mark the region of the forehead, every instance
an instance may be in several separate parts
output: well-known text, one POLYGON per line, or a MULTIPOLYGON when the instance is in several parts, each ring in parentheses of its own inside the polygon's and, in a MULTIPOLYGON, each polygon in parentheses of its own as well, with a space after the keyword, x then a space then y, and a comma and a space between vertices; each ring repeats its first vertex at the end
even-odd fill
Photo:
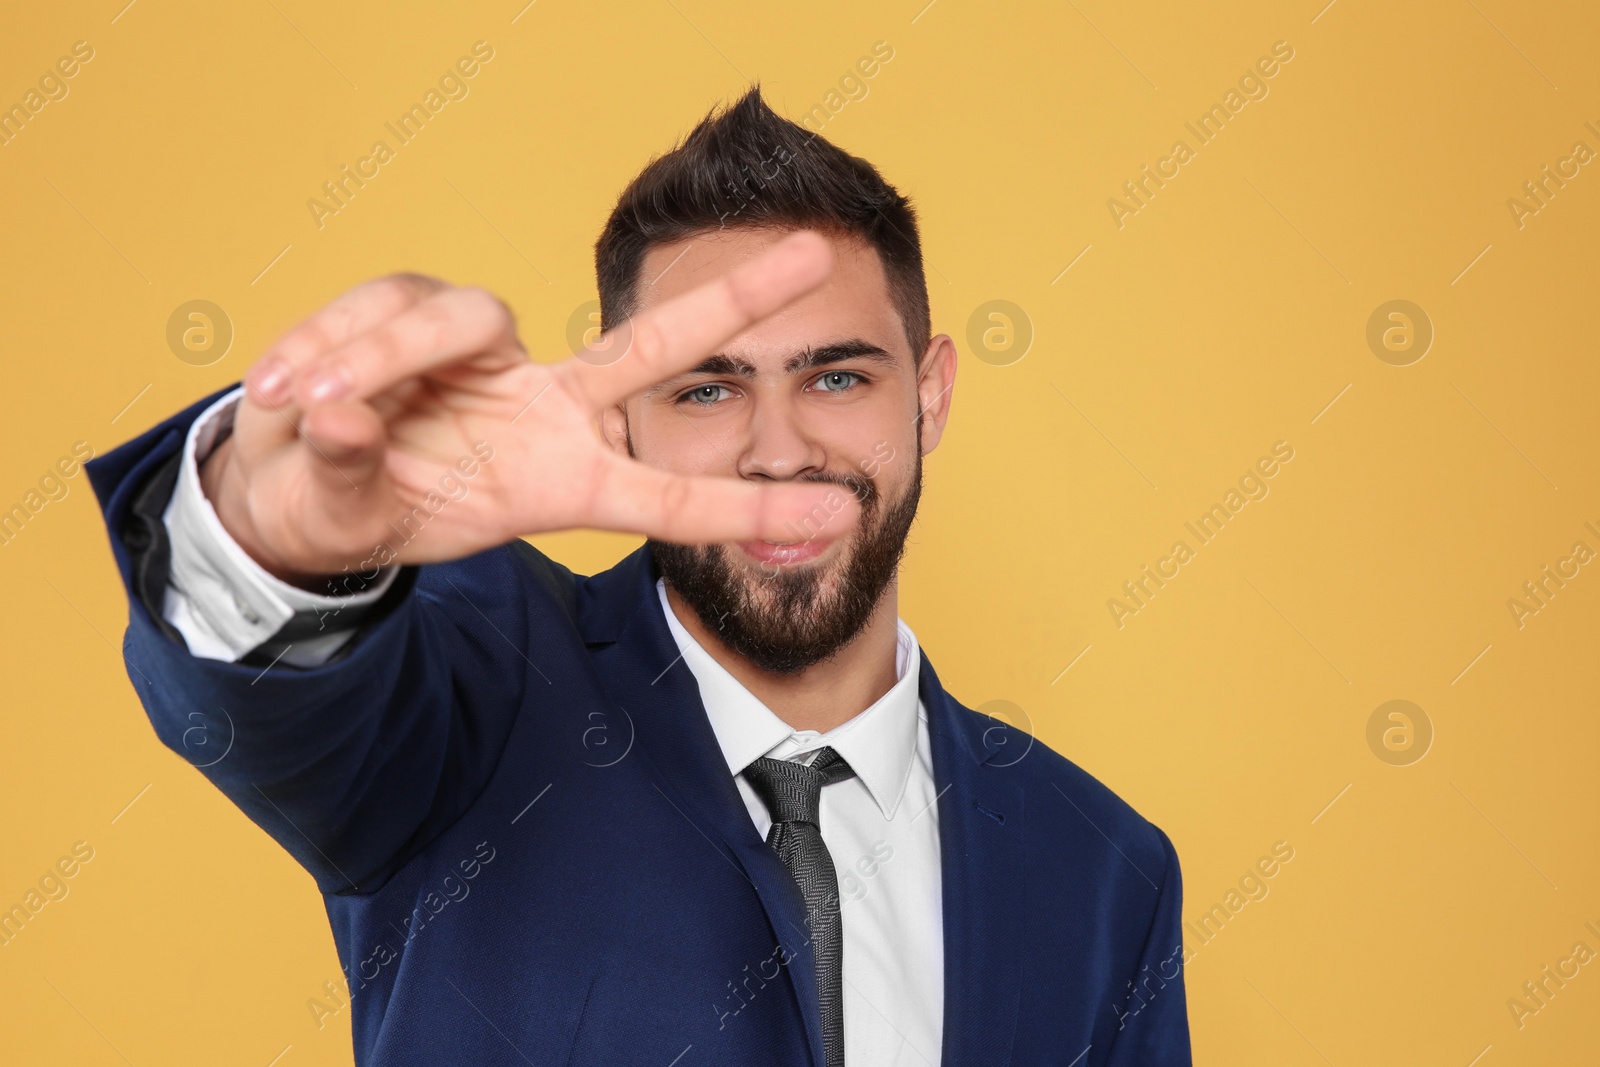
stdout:
MULTIPOLYGON (((899 317, 891 301, 881 258, 871 245, 855 237, 828 236, 835 257, 832 273, 819 287, 754 326, 723 347, 727 350, 750 348, 791 350, 806 344, 853 336, 872 342, 894 354, 909 356, 899 317)), ((745 227, 711 231, 650 248, 643 260, 638 290, 638 310, 645 310, 689 291, 759 255, 789 232, 745 227)))

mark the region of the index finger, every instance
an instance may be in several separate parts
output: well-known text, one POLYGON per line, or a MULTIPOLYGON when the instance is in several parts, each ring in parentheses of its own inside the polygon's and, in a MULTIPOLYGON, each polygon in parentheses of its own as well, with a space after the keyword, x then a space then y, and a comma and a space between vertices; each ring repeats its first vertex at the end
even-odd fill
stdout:
POLYGON ((719 345, 818 286, 832 270, 832 250, 827 240, 815 231, 803 230, 788 235, 758 257, 699 287, 629 319, 600 338, 584 352, 550 367, 556 380, 596 412, 693 367, 719 345), (607 352, 604 361, 592 357, 616 342, 614 336, 627 330, 632 334, 621 358, 607 352))

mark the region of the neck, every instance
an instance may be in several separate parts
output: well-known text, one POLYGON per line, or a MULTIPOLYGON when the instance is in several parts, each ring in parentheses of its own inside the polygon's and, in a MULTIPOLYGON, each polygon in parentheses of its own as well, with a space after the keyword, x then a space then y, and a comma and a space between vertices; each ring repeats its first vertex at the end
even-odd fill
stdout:
POLYGON ((723 643, 669 584, 666 589, 667 598, 677 619, 712 658, 793 729, 825 733, 851 719, 881 698, 897 682, 897 579, 889 583, 862 632, 832 656, 797 673, 780 675, 765 671, 723 643))

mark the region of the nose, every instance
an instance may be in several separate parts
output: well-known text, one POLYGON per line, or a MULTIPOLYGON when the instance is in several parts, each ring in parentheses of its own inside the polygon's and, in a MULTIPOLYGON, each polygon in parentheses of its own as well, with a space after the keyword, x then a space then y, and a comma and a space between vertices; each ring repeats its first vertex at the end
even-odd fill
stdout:
POLYGON ((825 469, 826 455, 821 443, 803 425, 793 407, 783 402, 769 399, 766 403, 758 405, 749 422, 746 439, 737 458, 738 474, 747 479, 792 480, 825 469))

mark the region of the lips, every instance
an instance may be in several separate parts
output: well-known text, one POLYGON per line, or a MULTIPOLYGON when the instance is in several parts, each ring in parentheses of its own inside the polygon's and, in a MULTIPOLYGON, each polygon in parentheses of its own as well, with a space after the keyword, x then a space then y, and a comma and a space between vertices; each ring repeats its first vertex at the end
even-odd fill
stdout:
POLYGON ((739 548, 749 556, 761 563, 781 566, 801 563, 814 558, 823 553, 831 542, 813 537, 813 539, 785 544, 775 544, 764 541, 749 541, 739 542, 739 548))

